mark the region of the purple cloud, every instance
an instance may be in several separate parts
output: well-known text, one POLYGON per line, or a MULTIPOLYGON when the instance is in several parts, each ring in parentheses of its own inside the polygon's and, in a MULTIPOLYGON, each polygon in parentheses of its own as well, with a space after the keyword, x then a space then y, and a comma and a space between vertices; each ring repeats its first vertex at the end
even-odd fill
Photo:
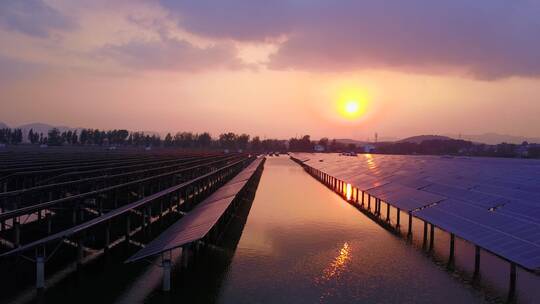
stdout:
POLYGON ((276 69, 291 69, 340 71, 370 68, 386 68, 417 71, 460 70, 479 78, 489 79, 513 76, 540 77, 540 2, 533 0, 510 1, 502 0, 462 0, 446 1, 412 0, 408 1, 376 0, 355 1, 351 0, 332 1, 314 0, 251 1, 247 0, 217 1, 183 1, 161 0, 162 5, 178 18, 179 25, 196 34, 217 38, 260 41, 284 35, 289 38, 271 58, 269 66, 276 69))
POLYGON ((13 82, 23 80, 27 80, 42 73, 48 69, 48 66, 43 64, 21 61, 17 59, 0 55, 0 86, 8 85, 13 82))
POLYGON ((179 20, 179 25, 189 31, 210 37, 222 37, 233 38, 237 40, 260 40, 277 36, 290 31, 292 23, 296 15, 294 9, 296 6, 290 1, 276 1, 254 0, 216 1, 203 0, 199 1, 189 1, 161 0, 160 3, 167 9, 179 20), (285 5, 279 5, 280 2, 285 5))
POLYGON ((0 3, 0 26, 9 30, 20 32, 31 36, 40 37, 48 37, 51 30, 60 29, 70 29, 76 26, 72 19, 65 16, 55 9, 51 7, 42 0, 26 0, 22 1, 16 0, 2 0, 0 3))
POLYGON ((195 46, 184 40, 168 38, 162 38, 162 40, 150 41, 134 41, 120 45, 107 45, 99 51, 99 55, 111 58, 120 63, 131 68, 149 70, 170 70, 199 71, 219 67, 236 69, 244 67, 243 62, 236 56, 237 52, 233 45, 224 43, 202 48, 195 46))

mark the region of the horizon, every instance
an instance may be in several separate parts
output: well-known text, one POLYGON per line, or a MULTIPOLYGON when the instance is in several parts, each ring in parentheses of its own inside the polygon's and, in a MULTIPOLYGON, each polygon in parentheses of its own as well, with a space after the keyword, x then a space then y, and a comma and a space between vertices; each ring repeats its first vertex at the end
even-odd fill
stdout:
POLYGON ((205 130, 214 134, 227 130, 238 133, 245 132, 271 138, 289 138, 301 133, 319 137, 365 139, 377 132, 382 137, 403 138, 420 134, 477 134, 492 133, 539 138, 540 88, 538 58, 540 43, 533 39, 540 28, 535 20, 540 4, 531 1, 516 3, 482 2, 432 3, 416 0, 408 4, 383 4, 373 1, 329 6, 327 1, 293 3, 286 1, 274 8, 262 2, 233 1, 229 3, 159 1, 151 3, 141 1, 108 3, 99 1, 91 4, 36 0, 24 2, 3 1, 0 5, 0 39, 6 42, 0 53, 1 120, 9 125, 20 125, 28 122, 45 121, 53 125, 84 126, 106 129, 154 130, 160 133, 170 130, 205 130), (356 115, 342 111, 351 105, 356 115), (260 10, 265 10, 265 18, 257 18, 260 10))
MULTIPOLYGON (((475 142, 488 144, 509 143, 520 144, 524 141, 540 141, 540 137, 529 137, 521 135, 507 134, 502 134, 490 132, 479 134, 414 134, 402 137, 396 137, 391 135, 378 137, 378 142, 394 142, 417 137, 428 136, 437 136, 448 137, 451 139, 460 139, 475 142), (489 139, 490 135, 503 140, 489 139)), ((20 128, 29 130, 29 126, 36 125, 46 126, 50 131, 53 127, 61 130, 65 128, 70 130, 95 129, 106 131, 115 129, 104 129, 97 127, 76 127, 65 125, 55 125, 42 122, 24 123, 16 126, 12 126, 0 120, 0 126, 4 124, 12 129, 20 128)), ((226 130, 222 130, 221 132, 213 133, 203 130, 198 131, 190 130, 161 131, 151 130, 133 130, 125 129, 130 132, 141 132, 147 134, 156 134, 163 138, 168 134, 174 135, 177 133, 186 132, 195 134, 208 133, 214 138, 221 134, 230 132, 226 130)), ((374 136, 363 139, 359 138, 333 137, 324 136, 318 137, 311 136, 311 139, 315 141, 325 138, 346 141, 350 140, 360 142, 374 142, 374 136)), ((262 136, 258 134, 252 134, 248 132, 240 132, 237 134, 248 134, 251 138, 258 137, 262 139, 274 139, 286 141, 292 138, 299 138, 307 134, 296 133, 294 136, 286 137, 272 137, 262 136)), ((115 128, 119 130, 124 128, 115 128)))

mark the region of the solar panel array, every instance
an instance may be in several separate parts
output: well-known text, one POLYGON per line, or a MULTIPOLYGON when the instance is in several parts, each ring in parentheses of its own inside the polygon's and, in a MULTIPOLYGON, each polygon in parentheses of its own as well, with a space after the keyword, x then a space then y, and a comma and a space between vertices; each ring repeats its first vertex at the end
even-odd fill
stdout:
POLYGON ((251 164, 226 184, 207 198, 191 211, 166 230, 157 238, 151 242, 144 248, 128 259, 126 262, 132 262, 167 251, 204 238, 216 224, 239 193, 249 181, 263 160, 262 158, 258 158, 251 164))
POLYGON ((355 157, 332 154, 320 154, 298 153, 291 156, 310 166, 351 185, 398 208, 411 212, 414 216, 433 224, 502 257, 531 270, 540 270, 540 160, 431 156, 361 155, 355 157))

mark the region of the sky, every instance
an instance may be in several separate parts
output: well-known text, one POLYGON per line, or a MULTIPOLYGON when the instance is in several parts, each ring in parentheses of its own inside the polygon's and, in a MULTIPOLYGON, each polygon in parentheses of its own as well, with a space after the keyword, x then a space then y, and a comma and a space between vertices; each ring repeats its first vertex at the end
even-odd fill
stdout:
POLYGON ((0 121, 12 126, 34 122, 104 129, 125 128, 132 130, 210 132, 215 135, 227 131, 270 137, 286 138, 308 134, 314 137, 367 139, 377 132, 380 138, 397 138, 421 134, 476 134, 488 132, 540 137, 540 0, 462 0, 442 1, 420 0, 275 0, 184 1, 178 0, 144 1, 1 0, 0 9, 0 121), (343 115, 339 104, 347 99, 362 100, 362 114, 354 117, 343 115))

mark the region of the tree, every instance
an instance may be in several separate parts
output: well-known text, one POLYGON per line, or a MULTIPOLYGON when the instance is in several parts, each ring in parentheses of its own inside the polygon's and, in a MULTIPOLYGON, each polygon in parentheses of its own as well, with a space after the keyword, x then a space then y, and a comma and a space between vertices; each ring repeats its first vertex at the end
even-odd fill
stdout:
POLYGON ((249 142, 250 136, 247 134, 236 135, 236 142, 235 146, 239 149, 246 150, 249 142))
POLYGON ((0 143, 6 144, 10 143, 11 135, 11 129, 9 128, 4 128, 0 129, 0 143))
POLYGON ((30 129, 27 136, 28 141, 32 144, 36 143, 34 141, 34 134, 33 129, 30 129))
POLYGON ((59 146, 63 144, 63 139, 60 132, 57 128, 52 128, 54 129, 49 130, 48 134, 47 143, 48 145, 55 146, 59 146))
POLYGON ((78 139, 77 130, 75 130, 72 134, 71 139, 71 143, 73 144, 77 144, 79 143, 78 139))
POLYGON ((306 152, 313 151, 314 146, 310 139, 310 135, 304 135, 301 139, 295 138, 291 138, 289 141, 289 148, 291 151, 295 151, 299 152, 301 151, 306 152))
POLYGON ((167 147, 171 147, 173 144, 173 139, 171 134, 169 133, 168 132, 164 140, 164 146, 167 147))
POLYGON ((319 140, 318 145, 322 146, 323 147, 326 152, 328 148, 329 139, 325 137, 324 137, 319 140))
POLYGON ((252 138, 251 143, 251 147, 250 145, 251 150, 257 152, 261 151, 261 142, 259 136, 256 136, 252 138))
POLYGON ((14 144, 20 144, 22 141, 23 137, 22 130, 20 129, 14 129, 11 134, 11 143, 14 144))
POLYGON ((79 141, 82 145, 86 145, 89 138, 88 130, 84 129, 82 129, 81 132, 79 139, 79 141))
POLYGON ((236 134, 231 132, 227 132, 229 133, 224 133, 219 135, 219 143, 221 148, 230 149, 234 149, 236 144, 236 134))
POLYGON ((206 148, 210 147, 211 143, 212 143, 212 139, 211 135, 207 132, 206 132, 199 134, 197 138, 198 146, 201 148, 206 148))

